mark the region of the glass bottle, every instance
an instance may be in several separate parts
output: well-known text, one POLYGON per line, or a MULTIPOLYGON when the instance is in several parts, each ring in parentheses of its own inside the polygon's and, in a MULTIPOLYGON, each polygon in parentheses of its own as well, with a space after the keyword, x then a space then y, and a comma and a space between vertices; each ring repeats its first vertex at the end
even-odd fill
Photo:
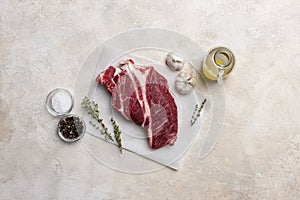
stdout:
POLYGON ((223 84, 223 79, 227 77, 232 71, 234 67, 235 63, 235 59, 234 55, 231 50, 225 47, 215 47, 208 52, 203 61, 202 70, 205 77, 211 80, 217 80, 219 84, 223 84))

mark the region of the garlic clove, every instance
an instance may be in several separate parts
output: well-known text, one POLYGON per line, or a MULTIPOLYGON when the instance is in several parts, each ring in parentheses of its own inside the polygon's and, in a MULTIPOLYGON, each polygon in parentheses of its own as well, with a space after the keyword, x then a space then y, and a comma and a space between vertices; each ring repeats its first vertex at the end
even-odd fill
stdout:
POLYGON ((179 93, 184 95, 192 92, 195 86, 195 81, 194 81, 192 76, 185 72, 180 72, 176 78, 175 81, 175 85, 176 89, 179 93))
POLYGON ((167 56, 166 60, 166 64, 173 70, 176 71, 180 71, 184 66, 185 62, 182 58, 178 56, 173 53, 169 53, 167 56))

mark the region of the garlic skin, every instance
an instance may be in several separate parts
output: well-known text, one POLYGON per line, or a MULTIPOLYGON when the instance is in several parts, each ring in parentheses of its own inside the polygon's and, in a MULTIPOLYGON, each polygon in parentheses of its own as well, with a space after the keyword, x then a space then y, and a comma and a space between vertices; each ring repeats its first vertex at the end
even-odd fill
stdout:
POLYGON ((175 84, 176 89, 179 93, 184 95, 188 94, 192 92, 195 86, 195 81, 193 77, 193 76, 188 73, 184 72, 180 72, 178 76, 176 77, 175 84))
POLYGON ((175 71, 179 71, 183 68, 185 63, 183 59, 182 58, 178 56, 173 53, 169 53, 167 56, 166 60, 166 64, 173 70, 175 71))

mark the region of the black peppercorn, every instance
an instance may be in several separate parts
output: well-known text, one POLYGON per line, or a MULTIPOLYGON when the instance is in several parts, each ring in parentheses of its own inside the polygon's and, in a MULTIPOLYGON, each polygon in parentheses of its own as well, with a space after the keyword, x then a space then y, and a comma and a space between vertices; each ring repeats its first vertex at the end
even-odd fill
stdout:
POLYGON ((60 121, 59 126, 59 130, 64 138, 69 139, 74 139, 80 136, 83 132, 84 127, 83 123, 79 117, 73 116, 69 116, 60 121))

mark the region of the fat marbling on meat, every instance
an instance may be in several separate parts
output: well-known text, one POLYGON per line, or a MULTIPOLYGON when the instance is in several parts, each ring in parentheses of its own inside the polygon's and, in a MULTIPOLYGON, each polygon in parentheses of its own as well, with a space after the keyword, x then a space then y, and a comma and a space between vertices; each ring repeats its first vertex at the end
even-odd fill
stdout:
POLYGON ((130 59, 122 63, 117 67, 111 66, 100 74, 96 79, 98 83, 105 86, 112 96, 112 106, 121 113, 127 120, 131 120, 140 126, 141 126, 147 130, 149 144, 151 148, 158 149, 168 144, 173 145, 177 139, 178 125, 177 107, 174 99, 170 92, 167 79, 165 78, 155 70, 153 66, 147 66, 143 67, 135 65, 133 60, 130 59))

